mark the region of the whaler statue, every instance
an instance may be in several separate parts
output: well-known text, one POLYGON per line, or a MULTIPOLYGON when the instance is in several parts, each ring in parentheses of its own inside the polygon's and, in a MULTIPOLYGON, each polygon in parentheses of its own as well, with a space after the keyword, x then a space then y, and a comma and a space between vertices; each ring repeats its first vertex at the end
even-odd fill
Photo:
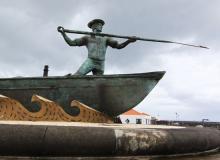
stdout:
POLYGON ((93 32, 88 32, 64 29, 63 27, 57 27, 58 31, 62 34, 66 42, 71 46, 86 46, 88 50, 88 57, 79 69, 74 75, 67 76, 47 77, 32 77, 8 78, 0 79, 0 120, 19 120, 42 121, 70 121, 93 122, 112 122, 112 118, 117 116, 129 110, 134 107, 144 99, 151 91, 163 76, 165 73, 164 71, 134 74, 103 75, 106 50, 108 46, 119 49, 126 47, 130 43, 140 40, 145 41, 167 43, 172 43, 203 48, 207 48, 207 47, 188 44, 164 40, 161 40, 142 38, 134 36, 124 36, 102 33, 101 32, 104 21, 100 19, 95 19, 88 23, 93 32), (88 35, 78 39, 72 40, 65 33, 72 33, 88 35), (111 37, 118 38, 128 39, 123 43, 119 43, 111 37), (36 111, 36 107, 32 106, 32 102, 40 104, 40 110, 36 111), (95 75, 85 75, 91 71, 95 75))
POLYGON ((113 48, 121 49, 125 47, 130 43, 136 41, 136 39, 130 39, 126 41, 123 43, 119 44, 118 41, 112 39, 112 38, 101 36, 96 36, 95 33, 101 33, 103 25, 105 24, 103 20, 99 19, 94 19, 88 23, 88 27, 91 28, 94 34, 90 36, 85 36, 81 38, 73 40, 72 40, 67 36, 63 27, 58 27, 58 31, 62 34, 66 42, 71 46, 86 46, 88 50, 88 57, 86 60, 75 74, 76 75, 85 75, 90 72, 91 72, 91 70, 94 75, 102 75, 104 72, 104 66, 106 51, 107 47, 109 46, 113 48))
MULTIPOLYGON (((57 28, 58 30, 62 35, 67 44, 71 46, 86 46, 88 50, 88 57, 75 74, 76 75, 85 75, 90 72, 91 72, 91 70, 94 75, 102 75, 104 72, 104 64, 105 60, 106 50, 108 46, 113 47, 111 48, 121 49, 125 47, 130 43, 137 41, 135 40, 140 40, 156 42, 169 43, 173 43, 190 46, 203 48, 207 48, 208 47, 186 44, 182 43, 163 40, 148 39, 136 37, 135 36, 131 37, 127 36, 121 36, 109 34, 102 34, 102 28, 105 23, 103 20, 99 19, 94 19, 88 23, 88 27, 92 29, 93 32, 85 32, 81 31, 67 30, 60 26, 57 28), (78 39, 72 40, 66 35, 66 32, 69 33, 85 34, 89 35, 78 39), (124 38, 128 39, 128 40, 121 44, 117 41, 111 38, 113 37, 120 38, 124 38)), ((68 74, 69 77, 72 74, 68 74)))

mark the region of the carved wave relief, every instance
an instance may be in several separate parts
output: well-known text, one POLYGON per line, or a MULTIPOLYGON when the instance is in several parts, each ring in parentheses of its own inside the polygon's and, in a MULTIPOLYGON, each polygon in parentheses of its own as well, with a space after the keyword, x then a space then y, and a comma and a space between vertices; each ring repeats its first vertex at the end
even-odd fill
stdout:
POLYGON ((36 112, 31 112, 24 107, 20 102, 14 99, 4 96, 5 95, 0 95, 0 120, 8 120, 29 121, 55 121, 76 122, 84 122, 105 123, 111 123, 113 122, 112 118, 100 112, 93 109, 78 101, 74 100, 71 103, 71 107, 77 107, 80 111, 80 112, 77 116, 73 116, 65 112, 62 107, 57 104, 57 103, 45 98, 38 95, 33 95, 31 101, 34 102, 38 103, 40 106, 40 110, 36 112))

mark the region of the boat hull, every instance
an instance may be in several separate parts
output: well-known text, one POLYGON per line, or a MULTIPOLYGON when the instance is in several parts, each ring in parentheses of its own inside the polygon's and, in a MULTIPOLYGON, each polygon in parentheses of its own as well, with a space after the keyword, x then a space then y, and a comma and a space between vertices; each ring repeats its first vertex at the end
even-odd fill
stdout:
POLYGON ((71 100, 76 100, 81 102, 97 110, 105 113, 111 116, 116 116, 134 107, 144 99, 150 92, 155 86, 158 82, 163 76, 165 72, 148 72, 150 73, 130 74, 113 75, 93 76, 83 76, 61 77, 50 77, 44 78, 40 77, 20 78, 10 78, 0 79, 0 94, 4 95, 17 100, 22 104, 28 109, 32 111, 36 110, 36 106, 31 103, 31 98, 33 94, 36 94, 56 102, 63 107, 66 112, 72 115, 76 115, 79 114, 79 110, 74 107, 70 107, 71 100))

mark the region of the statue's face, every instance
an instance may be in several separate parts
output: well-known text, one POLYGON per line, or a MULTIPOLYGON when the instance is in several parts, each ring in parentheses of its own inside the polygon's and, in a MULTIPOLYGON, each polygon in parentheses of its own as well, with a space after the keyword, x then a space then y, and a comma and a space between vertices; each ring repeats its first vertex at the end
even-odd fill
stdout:
POLYGON ((93 32, 102 32, 102 26, 104 26, 100 23, 94 23, 91 28, 92 28, 93 32))

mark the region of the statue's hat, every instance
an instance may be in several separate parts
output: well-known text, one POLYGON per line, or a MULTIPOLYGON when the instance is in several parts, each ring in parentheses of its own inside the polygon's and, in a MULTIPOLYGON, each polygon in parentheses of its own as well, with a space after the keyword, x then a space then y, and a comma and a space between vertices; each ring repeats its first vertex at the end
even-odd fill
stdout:
POLYGON ((106 23, 101 19, 95 19, 93 20, 88 23, 88 27, 91 28, 93 24, 97 23, 101 23, 103 25, 106 23))

